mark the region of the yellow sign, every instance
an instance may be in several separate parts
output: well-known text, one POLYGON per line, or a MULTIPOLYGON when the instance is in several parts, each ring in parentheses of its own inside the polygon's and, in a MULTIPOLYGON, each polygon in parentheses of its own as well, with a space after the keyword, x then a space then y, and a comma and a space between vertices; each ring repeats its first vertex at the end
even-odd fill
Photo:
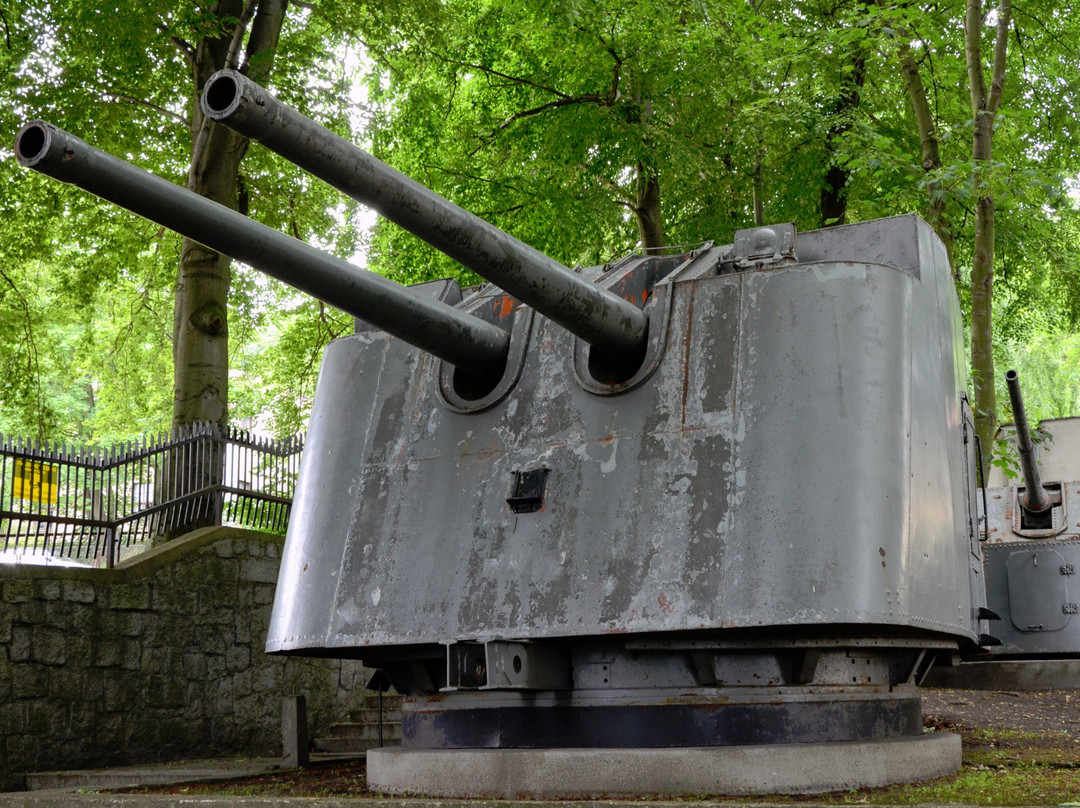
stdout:
POLYGON ((58 504, 59 499, 58 470, 57 466, 35 461, 16 459, 14 465, 14 497, 41 504, 54 505, 58 504))

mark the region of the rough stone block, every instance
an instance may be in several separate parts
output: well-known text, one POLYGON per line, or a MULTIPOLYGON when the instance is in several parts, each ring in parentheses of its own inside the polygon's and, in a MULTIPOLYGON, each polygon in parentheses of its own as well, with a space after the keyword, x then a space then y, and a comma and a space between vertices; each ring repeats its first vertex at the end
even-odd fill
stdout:
POLYGON ((207 665, 206 658, 201 654, 194 652, 188 652, 184 654, 182 661, 182 670, 186 680, 205 681, 207 677, 207 665))
POLYGON ((31 631, 29 626, 13 626, 11 642, 9 649, 9 657, 11 662, 24 662, 30 659, 31 631))
POLYGON ((74 619, 75 607, 72 603, 61 600, 48 601, 45 605, 44 625, 64 631, 74 631, 74 619))
POLYGON ((31 651, 31 657, 32 661, 48 665, 64 665, 67 655, 66 638, 63 632, 42 626, 35 626, 32 632, 31 651))
POLYGON ((2 594, 3 602, 12 604, 28 602, 34 599, 33 582, 29 580, 8 580, 3 583, 3 590, 2 594))
POLYGON ((231 681, 229 687, 237 698, 250 696, 252 693, 252 676, 250 670, 243 670, 231 676, 231 681))
POLYGON ((21 702, 19 703, 8 703, 0 704, 0 727, 3 727, 4 735, 15 735, 24 733, 26 730, 26 718, 27 702, 21 702))
POLYGON ((115 584, 107 589, 109 608, 119 610, 147 610, 150 606, 150 587, 146 584, 115 584))
POLYGON ((237 646, 227 650, 225 655, 226 659, 226 669, 232 672, 246 670, 249 666, 251 662, 251 653, 250 648, 243 646, 237 646))
POLYGON ((226 640, 220 627, 213 625, 198 625, 195 632, 194 646, 207 655, 216 656, 224 655, 227 645, 226 640))
POLYGON ((14 699, 36 699, 45 697, 47 693, 47 669, 42 665, 27 664, 16 666, 13 671, 12 682, 12 694, 14 699))
POLYGON ((214 553, 220 558, 231 558, 234 556, 233 543, 231 540, 218 541, 214 546, 214 553))
POLYGON ((97 667, 115 667, 120 665, 122 656, 123 644, 121 640, 117 639, 101 639, 96 641, 92 657, 92 664, 97 667))
POLYGON ((235 711, 235 699, 230 688, 225 686, 222 681, 218 681, 212 686, 208 686, 205 697, 216 722, 219 718, 223 720, 229 719, 229 723, 235 711))
POLYGON ((65 632, 67 648, 67 666, 76 666, 79 671, 90 668, 93 656, 93 643, 90 637, 71 632, 65 632))
POLYGON ((153 600, 152 607, 155 612, 165 612, 171 616, 184 615, 195 615, 200 611, 198 589, 185 585, 179 586, 154 586, 153 591, 153 600))
POLYGON ((278 576, 279 562, 275 560, 244 560, 241 565, 241 576, 244 580, 259 583, 276 584, 278 576))
POLYGON ((103 608, 99 599, 95 604, 88 604, 76 609, 74 616, 74 630, 86 636, 98 636, 101 632, 103 608))
POLYGON ((97 719, 96 736, 99 746, 114 748, 119 746, 119 740, 125 736, 125 716, 120 714, 100 716, 97 719))
POLYGON ((103 676, 101 672, 96 670, 87 670, 82 673, 82 685, 83 689, 80 702, 84 705, 90 704, 97 701, 103 697, 104 693, 103 676))
POLYGON ((183 707, 185 700, 185 687, 175 676, 152 675, 147 678, 145 690, 146 703, 148 707, 174 709, 183 707))
POLYGON ((62 586, 62 591, 63 599, 70 602, 88 604, 93 603, 96 598, 96 590, 92 584, 84 582, 70 581, 65 581, 62 586))
POLYGON ((274 585, 258 584, 253 589, 253 602, 257 605, 265 605, 272 604, 276 588, 274 585))
POLYGON ((16 771, 31 771, 39 767, 43 749, 47 749, 47 739, 33 734, 10 735, 7 739, 7 761, 9 770, 16 771))
POLYGON ((138 704, 140 680, 128 672, 110 669, 103 672, 103 684, 104 688, 103 709, 106 713, 116 713, 127 714, 138 704))
POLYGON ((141 645, 137 640, 129 639, 122 640, 122 653, 120 663, 121 667, 125 670, 139 670, 142 666, 142 649, 141 645))
POLYGON ((63 667, 50 671, 48 683, 49 699, 55 700, 64 705, 70 705, 79 703, 85 698, 84 691, 84 677, 83 673, 85 666, 72 665, 68 667, 63 667))
POLYGON ((252 634, 249 615, 241 613, 236 616, 234 627, 234 642, 240 645, 249 645, 252 641, 252 634))
POLYGON ((73 738, 83 739, 92 737, 98 726, 98 715, 92 702, 80 700, 69 704, 69 730, 73 738))
POLYGON ((273 660, 268 664, 263 664, 255 668, 252 674, 252 685, 253 691, 257 693, 280 692, 281 672, 281 665, 277 664, 279 660, 273 660))
POLYGON ((104 622, 101 633, 106 636, 137 637, 144 633, 144 614, 136 611, 108 611, 103 614, 104 622))
POLYGON ((231 618, 238 604, 238 586, 235 582, 227 586, 223 585, 214 589, 211 594, 210 598, 207 602, 216 608, 216 611, 227 610, 231 618))
POLYGON ((61 598, 61 590, 60 583, 55 580, 38 580, 35 587, 37 598, 44 600, 55 600, 61 598))

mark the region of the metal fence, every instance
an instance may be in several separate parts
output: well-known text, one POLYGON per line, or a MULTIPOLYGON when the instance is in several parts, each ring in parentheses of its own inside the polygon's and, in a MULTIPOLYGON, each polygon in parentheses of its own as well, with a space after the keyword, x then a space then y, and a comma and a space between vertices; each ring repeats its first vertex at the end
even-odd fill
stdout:
POLYGON ((283 534, 287 524, 303 442, 302 435, 281 441, 254 436, 245 430, 208 423, 194 423, 164 434, 104 449, 67 446, 0 436, 0 560, 58 563, 78 562, 110 567, 120 559, 152 545, 154 540, 208 525, 234 525, 283 534))

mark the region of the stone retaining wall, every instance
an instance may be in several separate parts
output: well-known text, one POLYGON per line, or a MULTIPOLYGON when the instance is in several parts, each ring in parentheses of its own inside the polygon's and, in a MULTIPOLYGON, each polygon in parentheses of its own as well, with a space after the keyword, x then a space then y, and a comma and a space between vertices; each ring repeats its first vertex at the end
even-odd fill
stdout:
POLYGON ((281 696, 305 694, 311 731, 316 734, 363 701, 365 670, 353 661, 270 657, 263 652, 280 559, 281 537, 239 529, 216 527, 198 531, 109 570, 0 565, 0 790, 18 788, 21 772, 227 755, 280 755, 281 696))

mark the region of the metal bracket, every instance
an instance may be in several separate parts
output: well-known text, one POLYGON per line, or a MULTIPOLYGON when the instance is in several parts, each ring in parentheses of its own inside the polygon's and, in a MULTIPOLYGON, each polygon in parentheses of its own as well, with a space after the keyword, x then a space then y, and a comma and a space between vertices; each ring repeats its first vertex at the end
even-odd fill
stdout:
POLYGON ((486 642, 464 641, 447 645, 447 685, 443 691, 468 690, 554 690, 569 689, 572 685, 572 672, 568 647, 554 644, 494 640, 486 642))
POLYGON ((786 223, 777 225, 737 230, 729 260, 735 270, 759 269, 774 265, 797 263, 796 251, 796 229, 794 224, 786 223))

